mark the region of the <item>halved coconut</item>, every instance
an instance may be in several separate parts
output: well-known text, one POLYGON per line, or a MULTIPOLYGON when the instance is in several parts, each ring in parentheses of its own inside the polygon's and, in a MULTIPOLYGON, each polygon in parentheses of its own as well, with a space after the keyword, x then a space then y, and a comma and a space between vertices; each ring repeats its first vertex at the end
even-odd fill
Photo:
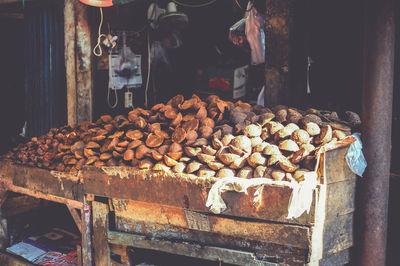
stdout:
POLYGON ((267 144, 263 151, 264 156, 265 155, 270 155, 268 156, 277 155, 281 155, 281 150, 280 152, 279 147, 273 144, 267 144))
POLYGON ((291 137, 291 139, 297 143, 299 145, 305 144, 310 142, 311 139, 310 136, 306 130, 300 129, 298 129, 294 131, 291 137))
POLYGON ((298 145, 294 141, 290 139, 286 139, 286 140, 280 142, 279 145, 279 149, 282 150, 291 152, 295 152, 299 150, 299 149, 298 145))
POLYGON ((212 169, 213 170, 218 170, 224 167, 224 164, 220 162, 216 161, 212 161, 208 163, 208 167, 212 169))
POLYGON ((278 163, 282 160, 286 159, 283 155, 279 154, 280 155, 271 155, 271 156, 268 161, 267 165, 270 166, 274 165, 278 163))
POLYGON ((223 145, 224 146, 228 146, 231 142, 234 138, 235 140, 235 138, 236 137, 231 134, 226 134, 222 139, 221 141, 223 145))
POLYGON ((268 167, 260 165, 258 166, 254 169, 253 177, 254 176, 255 178, 264 177, 265 172, 267 168, 268 167))
POLYGON ((239 170, 238 174, 236 175, 239 177, 248 179, 253 178, 253 168, 249 166, 246 166, 239 170))
POLYGON ((211 155, 208 155, 204 153, 199 153, 198 152, 197 157, 200 161, 201 162, 206 164, 210 162, 215 161, 216 157, 211 155))
POLYGON ((214 177, 216 173, 215 171, 211 169, 206 166, 202 165, 198 171, 197 175, 200 177, 208 178, 213 177, 214 177))
POLYGON ((259 137, 254 137, 252 138, 251 139, 251 146, 252 148, 258 145, 259 144, 260 144, 264 141, 259 137))
POLYGON ((293 164, 286 158, 281 160, 280 159, 279 165, 282 169, 283 170, 290 173, 293 172, 298 169, 298 166, 293 164))
POLYGON ((327 125, 322 127, 320 135, 317 136, 314 140, 315 143, 318 144, 322 144, 327 143, 332 140, 332 129, 330 125, 327 125))
POLYGON ((304 126, 304 130, 306 130, 309 135, 312 136, 319 135, 321 131, 320 127, 316 123, 312 122, 307 122, 304 126))
POLYGON ((157 171, 161 171, 168 172, 170 171, 170 167, 169 167, 163 163, 160 162, 160 163, 155 164, 153 168, 153 170, 157 171))
POLYGON ((246 153, 251 153, 251 141, 247 136, 241 135, 236 137, 232 140, 231 145, 237 148, 242 150, 246 153))
POLYGON ((227 177, 234 177, 236 174, 234 170, 227 168, 224 168, 220 169, 216 175, 216 177, 222 178, 227 177))
POLYGON ((215 155, 217 151, 218 150, 213 149, 211 146, 207 145, 208 146, 204 146, 202 150, 203 152, 204 153, 208 155, 215 155))
POLYGON ((228 153, 222 153, 224 154, 220 154, 218 157, 225 165, 229 165, 237 159, 241 157, 240 156, 236 154, 228 153))
POLYGON ((271 176, 272 174, 272 178, 276 181, 281 181, 285 178, 286 174, 284 171, 276 169, 277 170, 273 170, 271 176))
POLYGON ((193 173, 199 170, 202 165, 201 163, 196 161, 192 161, 192 162, 188 164, 186 168, 186 172, 190 174, 191 173, 193 173))
POLYGON ((243 131, 244 135, 250 138, 255 137, 259 137, 261 134, 262 129, 261 126, 253 124, 249 124, 251 125, 246 126, 243 131))
POLYGON ((259 165, 265 165, 267 161, 265 157, 260 153, 258 152, 254 152, 256 153, 252 153, 247 159, 248 162, 250 166, 255 167, 259 165))
POLYGON ((183 173, 186 167, 186 164, 182 162, 177 163, 173 168, 173 171, 177 173, 183 173))
POLYGON ((283 128, 279 130, 277 134, 278 134, 279 138, 283 139, 291 136, 294 131, 299 129, 299 128, 296 124, 292 123, 289 123, 283 128))
POLYGON ((234 160, 230 165, 229 167, 233 169, 239 169, 245 166, 248 157, 247 156, 243 156, 239 158, 234 160))
POLYGON ((193 157, 197 156, 197 154, 201 152, 202 149, 199 147, 195 147, 197 148, 187 146, 183 148, 185 149, 184 150, 187 156, 188 155, 189 157, 193 157))

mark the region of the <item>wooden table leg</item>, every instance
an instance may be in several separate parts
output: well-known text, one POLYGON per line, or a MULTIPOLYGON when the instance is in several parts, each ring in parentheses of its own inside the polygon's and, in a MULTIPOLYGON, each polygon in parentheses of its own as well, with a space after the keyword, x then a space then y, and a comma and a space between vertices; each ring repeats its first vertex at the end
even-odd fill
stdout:
POLYGON ((82 244, 83 256, 82 260, 83 262, 83 266, 92 266, 92 249, 91 232, 92 212, 92 202, 86 200, 86 196, 84 199, 84 204, 81 217, 83 218, 82 221, 82 226, 83 230, 82 237, 82 244))
POLYGON ((97 201, 92 201, 93 225, 93 232, 92 237, 94 254, 93 255, 93 259, 96 266, 107 266, 111 264, 110 257, 110 249, 108 243, 108 216, 109 212, 108 205, 97 201))

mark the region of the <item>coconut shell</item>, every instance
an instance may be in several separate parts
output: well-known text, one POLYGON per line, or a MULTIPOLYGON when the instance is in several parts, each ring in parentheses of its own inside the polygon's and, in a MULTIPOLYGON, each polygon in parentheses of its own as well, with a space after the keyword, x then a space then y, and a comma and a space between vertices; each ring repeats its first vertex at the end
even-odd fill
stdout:
POLYGON ((116 151, 112 151, 112 155, 114 159, 115 158, 118 159, 122 157, 122 154, 116 151))
POLYGON ((209 141, 207 139, 203 138, 198 138, 191 146, 195 147, 209 145, 209 141))
POLYGON ((262 153, 266 146, 270 144, 266 142, 262 142, 260 143, 255 146, 254 145, 253 152, 258 152, 262 153))
POLYGON ((248 162, 250 166, 255 167, 259 165, 265 165, 267 161, 265 157, 260 153, 258 152, 254 152, 256 153, 252 153, 247 159, 247 163, 248 162))
POLYGON ((186 164, 182 162, 178 162, 173 168, 173 171, 177 173, 182 173, 184 172, 186 168, 186 164))
POLYGON ((231 145, 237 148, 242 150, 246 153, 251 153, 251 141, 247 136, 241 135, 236 137, 232 140, 231 145))
POLYGON ((172 170, 171 169, 170 167, 165 165, 164 163, 160 162, 161 163, 157 163, 153 166, 153 170, 156 171, 162 171, 167 173, 172 170))
POLYGON ((122 137, 125 133, 124 131, 118 131, 113 134, 107 137, 111 139, 118 138, 122 137))
POLYGON ((303 148, 301 148, 297 151, 291 155, 290 161, 294 164, 296 164, 303 160, 308 154, 309 156, 309 152, 306 149, 302 147, 303 148))
POLYGON ((284 128, 280 129, 277 133, 280 139, 284 139, 290 137, 294 131, 298 130, 299 128, 296 124, 292 123, 288 123, 284 128))
POLYGON ((108 160, 112 158, 112 154, 108 153, 102 153, 100 156, 100 160, 104 161, 108 160))
POLYGON ((72 153, 76 152, 77 151, 82 151, 84 149, 85 145, 86 144, 82 141, 78 141, 76 142, 72 145, 70 149, 72 153))
POLYGON ((216 154, 217 150, 213 149, 210 145, 206 145, 208 146, 204 146, 202 149, 202 152, 205 154, 213 156, 216 154))
POLYGON ((126 148, 129 144, 131 142, 124 140, 126 141, 122 141, 117 144, 118 147, 126 148))
POLYGON ((106 123, 110 123, 112 121, 112 117, 109 115, 104 115, 100 116, 100 118, 101 122, 106 123))
POLYGON ((218 157, 225 165, 229 165, 235 161, 236 159, 240 158, 240 156, 236 154, 228 153, 222 153, 224 154, 220 154, 218 157))
POLYGON ((295 152, 299 150, 299 146, 294 141, 290 139, 286 139, 286 140, 280 142, 279 145, 279 149, 282 150, 291 152, 295 152))
POLYGON ((262 166, 261 165, 257 166, 254 170, 253 177, 255 178, 259 178, 264 177, 267 167, 266 166, 262 166))
POLYGON ((119 139, 117 138, 113 138, 115 139, 112 139, 107 148, 108 150, 112 150, 116 147, 119 142, 119 139))
POLYGON ((182 116, 181 113, 178 113, 175 118, 174 117, 170 124, 171 126, 175 127, 179 126, 182 120, 182 116))
POLYGON ((189 131, 193 130, 197 131, 197 130, 199 127, 199 120, 197 119, 191 119, 193 120, 186 121, 182 126, 182 127, 185 131, 189 131))
POLYGON ((173 142, 180 143, 185 140, 186 136, 186 132, 185 129, 181 128, 177 128, 172 135, 172 140, 173 142))
POLYGON ((322 120, 321 119, 318 115, 314 114, 309 114, 305 115, 301 120, 301 123, 305 126, 306 124, 310 122, 314 123, 318 125, 321 125, 322 124, 322 120))
POLYGON ((282 123, 286 122, 287 121, 287 117, 288 113, 287 114, 287 109, 282 109, 278 110, 275 114, 276 116, 275 118, 277 122, 282 123))
POLYGON ((216 137, 214 136, 212 141, 212 145, 214 148, 218 150, 224 146, 220 140, 216 137))
POLYGON ((294 179, 298 182, 300 182, 304 180, 304 174, 308 173, 309 172, 311 171, 307 169, 299 169, 297 170, 296 170, 293 176, 294 179))
POLYGON ((271 155, 269 159, 268 160, 267 164, 268 166, 272 166, 276 164, 285 159, 287 159, 282 155, 271 155))
POLYGON ((314 140, 315 143, 318 144, 322 144, 327 143, 332 140, 332 129, 330 125, 326 125, 321 128, 320 136, 319 134, 314 140))
POLYGON ((272 121, 271 121, 267 123, 266 126, 268 128, 270 135, 273 135, 283 128, 285 127, 280 123, 272 121))
POLYGON ((266 113, 259 115, 259 117, 257 122, 259 125, 263 127, 266 123, 270 122, 271 120, 275 118, 275 115, 272 113, 266 113))
POLYGON ((94 164, 95 167, 98 167, 105 166, 105 162, 101 161, 96 161, 94 164))
POLYGON ((101 147, 98 143, 91 141, 85 145, 85 148, 92 149, 97 149, 101 147))
POLYGON ((197 100, 192 98, 190 99, 189 99, 185 101, 177 107, 181 110, 187 110, 193 107, 194 105, 197 100))
POLYGON ((253 178, 253 168, 252 168, 248 166, 247 166, 243 168, 239 170, 239 171, 237 175, 237 176, 241 178, 245 178, 248 179, 253 178))
POLYGON ((96 136, 93 136, 91 139, 92 141, 97 142, 104 140, 106 137, 105 135, 100 135, 96 136))
POLYGON ((206 138, 207 139, 211 137, 213 133, 213 129, 210 127, 206 126, 202 126, 201 128, 200 126, 200 134, 202 138, 206 138))
POLYGON ((136 127, 140 129, 144 129, 147 125, 147 124, 146 120, 142 117, 139 116, 134 122, 133 122, 136 127))
POLYGON ((177 95, 170 99, 167 103, 167 105, 170 105, 174 107, 174 108, 178 108, 178 106, 182 104, 184 101, 184 96, 180 94, 177 95))
POLYGON ((99 157, 95 156, 91 156, 89 157, 88 157, 85 163, 85 165, 90 165, 94 163, 99 160, 99 157))
POLYGON ((277 155, 281 155, 281 150, 280 152, 279 147, 273 144, 267 144, 263 151, 264 156, 265 155, 270 155, 268 156, 277 155))
POLYGON ((138 168, 143 169, 149 169, 153 168, 154 164, 150 159, 146 158, 146 159, 140 161, 140 164, 139 162, 138 168))
POLYGON ((230 145, 228 146, 231 153, 236 154, 240 156, 242 156, 246 154, 243 150, 240 149, 235 147, 236 146, 230 145))
POLYGON ((255 137, 251 138, 251 147, 253 148, 258 145, 262 143, 264 141, 259 137, 255 137))
POLYGON ((133 141, 133 140, 137 140, 143 138, 144 134, 143 135, 142 131, 138 130, 130 130, 126 132, 126 135, 125 135, 127 139, 133 141))
POLYGON ((138 147, 139 146, 144 144, 142 140, 135 140, 131 142, 130 142, 128 146, 126 147, 129 149, 134 149, 138 147))
POLYGON ((182 157, 183 153, 184 152, 170 152, 166 154, 170 157, 170 158, 174 160, 178 160, 182 157))
POLYGON ((300 129, 296 129, 291 136, 291 139, 296 142, 296 144, 300 145, 304 144, 309 143, 311 139, 310 136, 306 130, 300 129))
POLYGON ((163 159, 163 155, 158 152, 158 151, 153 149, 152 151, 151 149, 152 158, 157 161, 159 161, 163 159))
POLYGON ((192 161, 194 162, 189 163, 186 168, 186 172, 189 174, 193 173, 199 170, 202 165, 202 164, 196 161, 192 161))
POLYGON ((164 116, 169 119, 175 119, 177 117, 178 113, 177 113, 176 109, 172 108, 167 109, 164 113, 164 116))
POLYGON ((347 137, 347 136, 345 132, 340 130, 333 130, 332 137, 334 138, 338 138, 336 139, 341 140, 347 137))
POLYGON ((247 158, 247 156, 243 156, 241 157, 236 159, 228 166, 232 169, 239 169, 243 168, 246 164, 248 156, 247 158))
POLYGON ((279 163, 280 168, 285 171, 291 173, 298 169, 298 166, 293 164, 287 159, 285 158, 286 159, 282 159, 279 163))
POLYGON ((229 177, 235 177, 236 175, 235 171, 231 169, 227 168, 223 168, 221 169, 217 172, 216 177, 220 178, 229 177))
POLYGON ((211 169, 206 166, 202 165, 198 171, 197 175, 200 177, 207 178, 214 177, 216 173, 215 171, 211 169))
POLYGON ((195 114, 191 113, 189 113, 184 116, 183 117, 182 121, 185 122, 192 120, 195 118, 195 114))
POLYGON ((152 148, 161 146, 164 140, 164 138, 158 135, 156 135, 152 133, 150 133, 147 138, 146 141, 146 146, 150 147, 152 148))
POLYGON ((145 156, 151 152, 151 150, 145 145, 139 145, 141 146, 137 147, 136 151, 135 156, 136 159, 140 160, 145 157, 145 156))
POLYGON ((206 117, 201 120, 199 121, 201 121, 201 125, 203 126, 207 126, 213 128, 215 127, 215 123, 214 120, 208 117, 206 117))
POLYGON ((204 153, 199 153, 198 152, 197 157, 199 160, 201 162, 206 164, 210 162, 215 161, 216 157, 211 155, 208 155, 204 153))
POLYGON ((224 135, 224 136, 221 141, 223 145, 224 146, 228 146, 231 142, 234 138, 235 140, 235 136, 234 136, 231 134, 228 134, 224 135))
POLYGON ((164 104, 162 103, 160 103, 155 105, 150 109, 153 111, 157 111, 161 109, 163 106, 164 108, 164 104))
POLYGON ((164 161, 166 165, 171 167, 172 166, 176 165, 178 162, 175 160, 166 155, 164 155, 164 161))
POLYGON ((197 154, 201 152, 202 149, 199 147, 192 147, 186 146, 184 149, 186 155, 190 157, 194 157, 198 155, 197 154))
POLYGON ((280 170, 273 170, 271 175, 274 180, 277 181, 281 181, 285 178, 286 174, 284 171, 280 170))
POLYGON ((88 158, 92 156, 97 155, 97 153, 90 149, 86 149, 85 147, 84 151, 84 155, 87 159, 88 158))
POLYGON ((214 170, 218 170, 224 167, 224 164, 221 163, 217 161, 212 161, 207 164, 210 169, 214 170))
POLYGON ((128 161, 132 160, 135 156, 135 152, 133 150, 129 149, 125 151, 123 157, 124 160, 127 161, 128 161))

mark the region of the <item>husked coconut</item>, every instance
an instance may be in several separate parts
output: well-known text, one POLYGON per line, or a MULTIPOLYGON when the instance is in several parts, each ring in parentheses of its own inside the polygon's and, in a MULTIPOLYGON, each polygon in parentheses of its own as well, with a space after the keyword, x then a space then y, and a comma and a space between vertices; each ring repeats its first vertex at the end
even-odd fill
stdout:
POLYGON ((257 146, 257 145, 262 143, 264 141, 259 137, 254 137, 252 138, 251 139, 251 147, 253 147, 257 146))
POLYGON ((201 177, 207 178, 214 177, 216 173, 215 172, 215 171, 211 169, 206 166, 202 165, 198 171, 198 176, 201 177))
POLYGON ((251 141, 247 136, 241 135, 236 137, 231 141, 231 145, 237 148, 242 150, 246 153, 251 153, 251 141))
POLYGON ((186 165, 186 164, 182 162, 178 162, 173 168, 173 171, 177 173, 183 173, 185 171, 186 165))
POLYGON ((267 145, 270 145, 266 142, 262 142, 258 144, 253 148, 253 152, 263 152, 263 151, 267 145))
POLYGON ((186 168, 186 172, 190 174, 191 173, 193 173, 199 170, 202 165, 202 164, 196 161, 193 161, 189 163, 186 168))
POLYGON ((279 138, 283 139, 291 136, 294 131, 299 129, 299 128, 296 124, 292 123, 289 123, 283 128, 279 130, 277 134, 278 134, 279 138))
POLYGON ((235 136, 232 135, 232 134, 228 134, 224 136, 221 141, 223 145, 224 146, 228 146, 235 137, 235 136))

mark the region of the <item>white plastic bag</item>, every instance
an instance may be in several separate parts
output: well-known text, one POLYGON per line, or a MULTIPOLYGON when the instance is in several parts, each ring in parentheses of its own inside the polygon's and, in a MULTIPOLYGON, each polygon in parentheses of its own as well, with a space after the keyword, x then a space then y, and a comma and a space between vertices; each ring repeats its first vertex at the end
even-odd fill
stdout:
POLYGON ((367 163, 363 154, 362 149, 361 135, 360 133, 356 133, 352 135, 356 140, 356 141, 351 144, 349 149, 346 155, 346 161, 351 171, 359 176, 362 176, 364 172, 367 165, 367 163))

